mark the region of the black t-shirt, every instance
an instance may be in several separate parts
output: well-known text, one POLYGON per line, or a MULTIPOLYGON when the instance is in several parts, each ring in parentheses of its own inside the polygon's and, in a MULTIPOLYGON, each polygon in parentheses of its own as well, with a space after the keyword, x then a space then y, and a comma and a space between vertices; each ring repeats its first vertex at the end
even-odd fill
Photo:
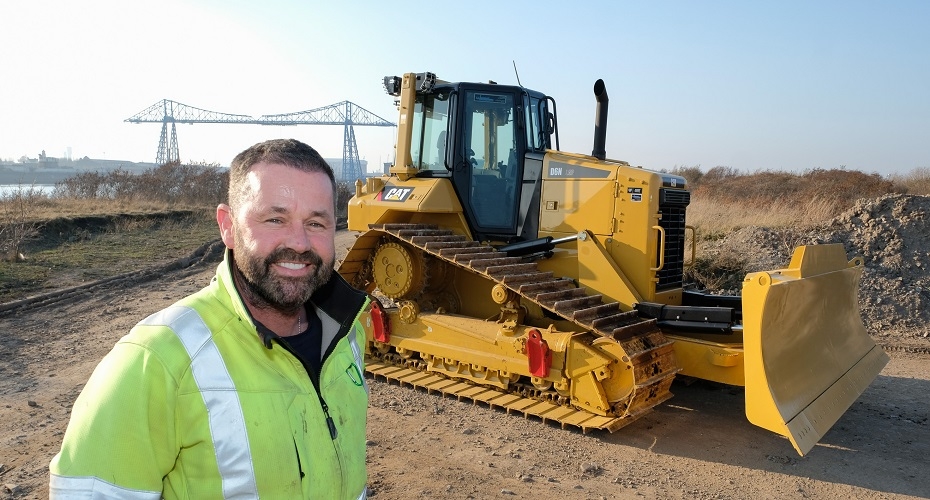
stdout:
POLYGON ((280 341, 286 343, 294 353, 296 353, 305 365, 315 372, 310 374, 312 378, 316 379, 321 370, 322 346, 322 323, 316 313, 315 308, 305 306, 308 325, 305 330, 296 335, 287 337, 279 337, 280 341))

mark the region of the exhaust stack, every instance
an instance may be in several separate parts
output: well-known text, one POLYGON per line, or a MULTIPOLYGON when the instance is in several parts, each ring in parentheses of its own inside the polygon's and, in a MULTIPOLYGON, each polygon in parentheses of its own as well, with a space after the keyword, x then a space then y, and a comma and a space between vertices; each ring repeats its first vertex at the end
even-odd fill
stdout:
POLYGON ((595 121, 594 144, 592 156, 600 160, 606 160, 606 153, 605 149, 609 99, 607 94, 605 85, 602 79, 598 79, 594 85, 594 92, 597 102, 595 121))

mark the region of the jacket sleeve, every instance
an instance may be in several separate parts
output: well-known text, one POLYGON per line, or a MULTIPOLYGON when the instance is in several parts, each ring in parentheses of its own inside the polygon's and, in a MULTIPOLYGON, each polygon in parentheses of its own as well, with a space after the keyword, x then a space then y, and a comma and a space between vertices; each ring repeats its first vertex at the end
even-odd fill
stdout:
POLYGON ((119 342, 96 368, 75 403, 60 451, 50 463, 50 498, 72 498, 79 495, 83 498, 161 498, 162 480, 173 467, 178 451, 175 413, 178 383, 164 360, 147 346, 128 339, 131 335, 119 342))

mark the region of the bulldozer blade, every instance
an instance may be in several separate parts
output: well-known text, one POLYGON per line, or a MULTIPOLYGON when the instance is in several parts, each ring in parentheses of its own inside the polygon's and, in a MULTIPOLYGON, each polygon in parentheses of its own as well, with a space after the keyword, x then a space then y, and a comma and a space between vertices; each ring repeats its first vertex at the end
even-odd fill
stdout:
POLYGON ((802 456, 808 453, 864 391, 889 360, 888 356, 869 336, 861 320, 857 297, 863 262, 858 257, 848 262, 842 244, 804 246, 796 248, 788 268, 776 271, 751 273, 745 278, 743 286, 743 337, 745 353, 746 413, 748 420, 754 424, 787 437, 802 456))

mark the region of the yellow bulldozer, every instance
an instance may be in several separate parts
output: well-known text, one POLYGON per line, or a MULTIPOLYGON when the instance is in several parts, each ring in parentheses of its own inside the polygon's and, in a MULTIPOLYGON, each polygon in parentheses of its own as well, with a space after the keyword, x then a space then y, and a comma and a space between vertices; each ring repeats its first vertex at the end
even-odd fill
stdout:
POLYGON ((808 453, 880 372, 889 359, 867 334, 859 314, 857 295, 863 259, 849 260, 841 244, 797 247, 787 268, 747 274, 740 296, 711 295, 682 282, 694 231, 685 221, 691 194, 684 178, 608 159, 605 152, 608 98, 602 79, 594 84, 596 107, 592 155, 560 152, 555 99, 522 86, 442 81, 430 72, 385 77, 384 86, 399 108, 396 160, 387 175, 358 180, 348 208, 348 229, 361 233, 337 271, 351 283, 383 298, 383 305, 372 310, 373 327, 365 350, 369 375, 463 398, 581 430, 617 430, 671 397, 670 387, 676 375, 745 387, 746 415, 752 423, 787 437, 801 455, 808 453))

